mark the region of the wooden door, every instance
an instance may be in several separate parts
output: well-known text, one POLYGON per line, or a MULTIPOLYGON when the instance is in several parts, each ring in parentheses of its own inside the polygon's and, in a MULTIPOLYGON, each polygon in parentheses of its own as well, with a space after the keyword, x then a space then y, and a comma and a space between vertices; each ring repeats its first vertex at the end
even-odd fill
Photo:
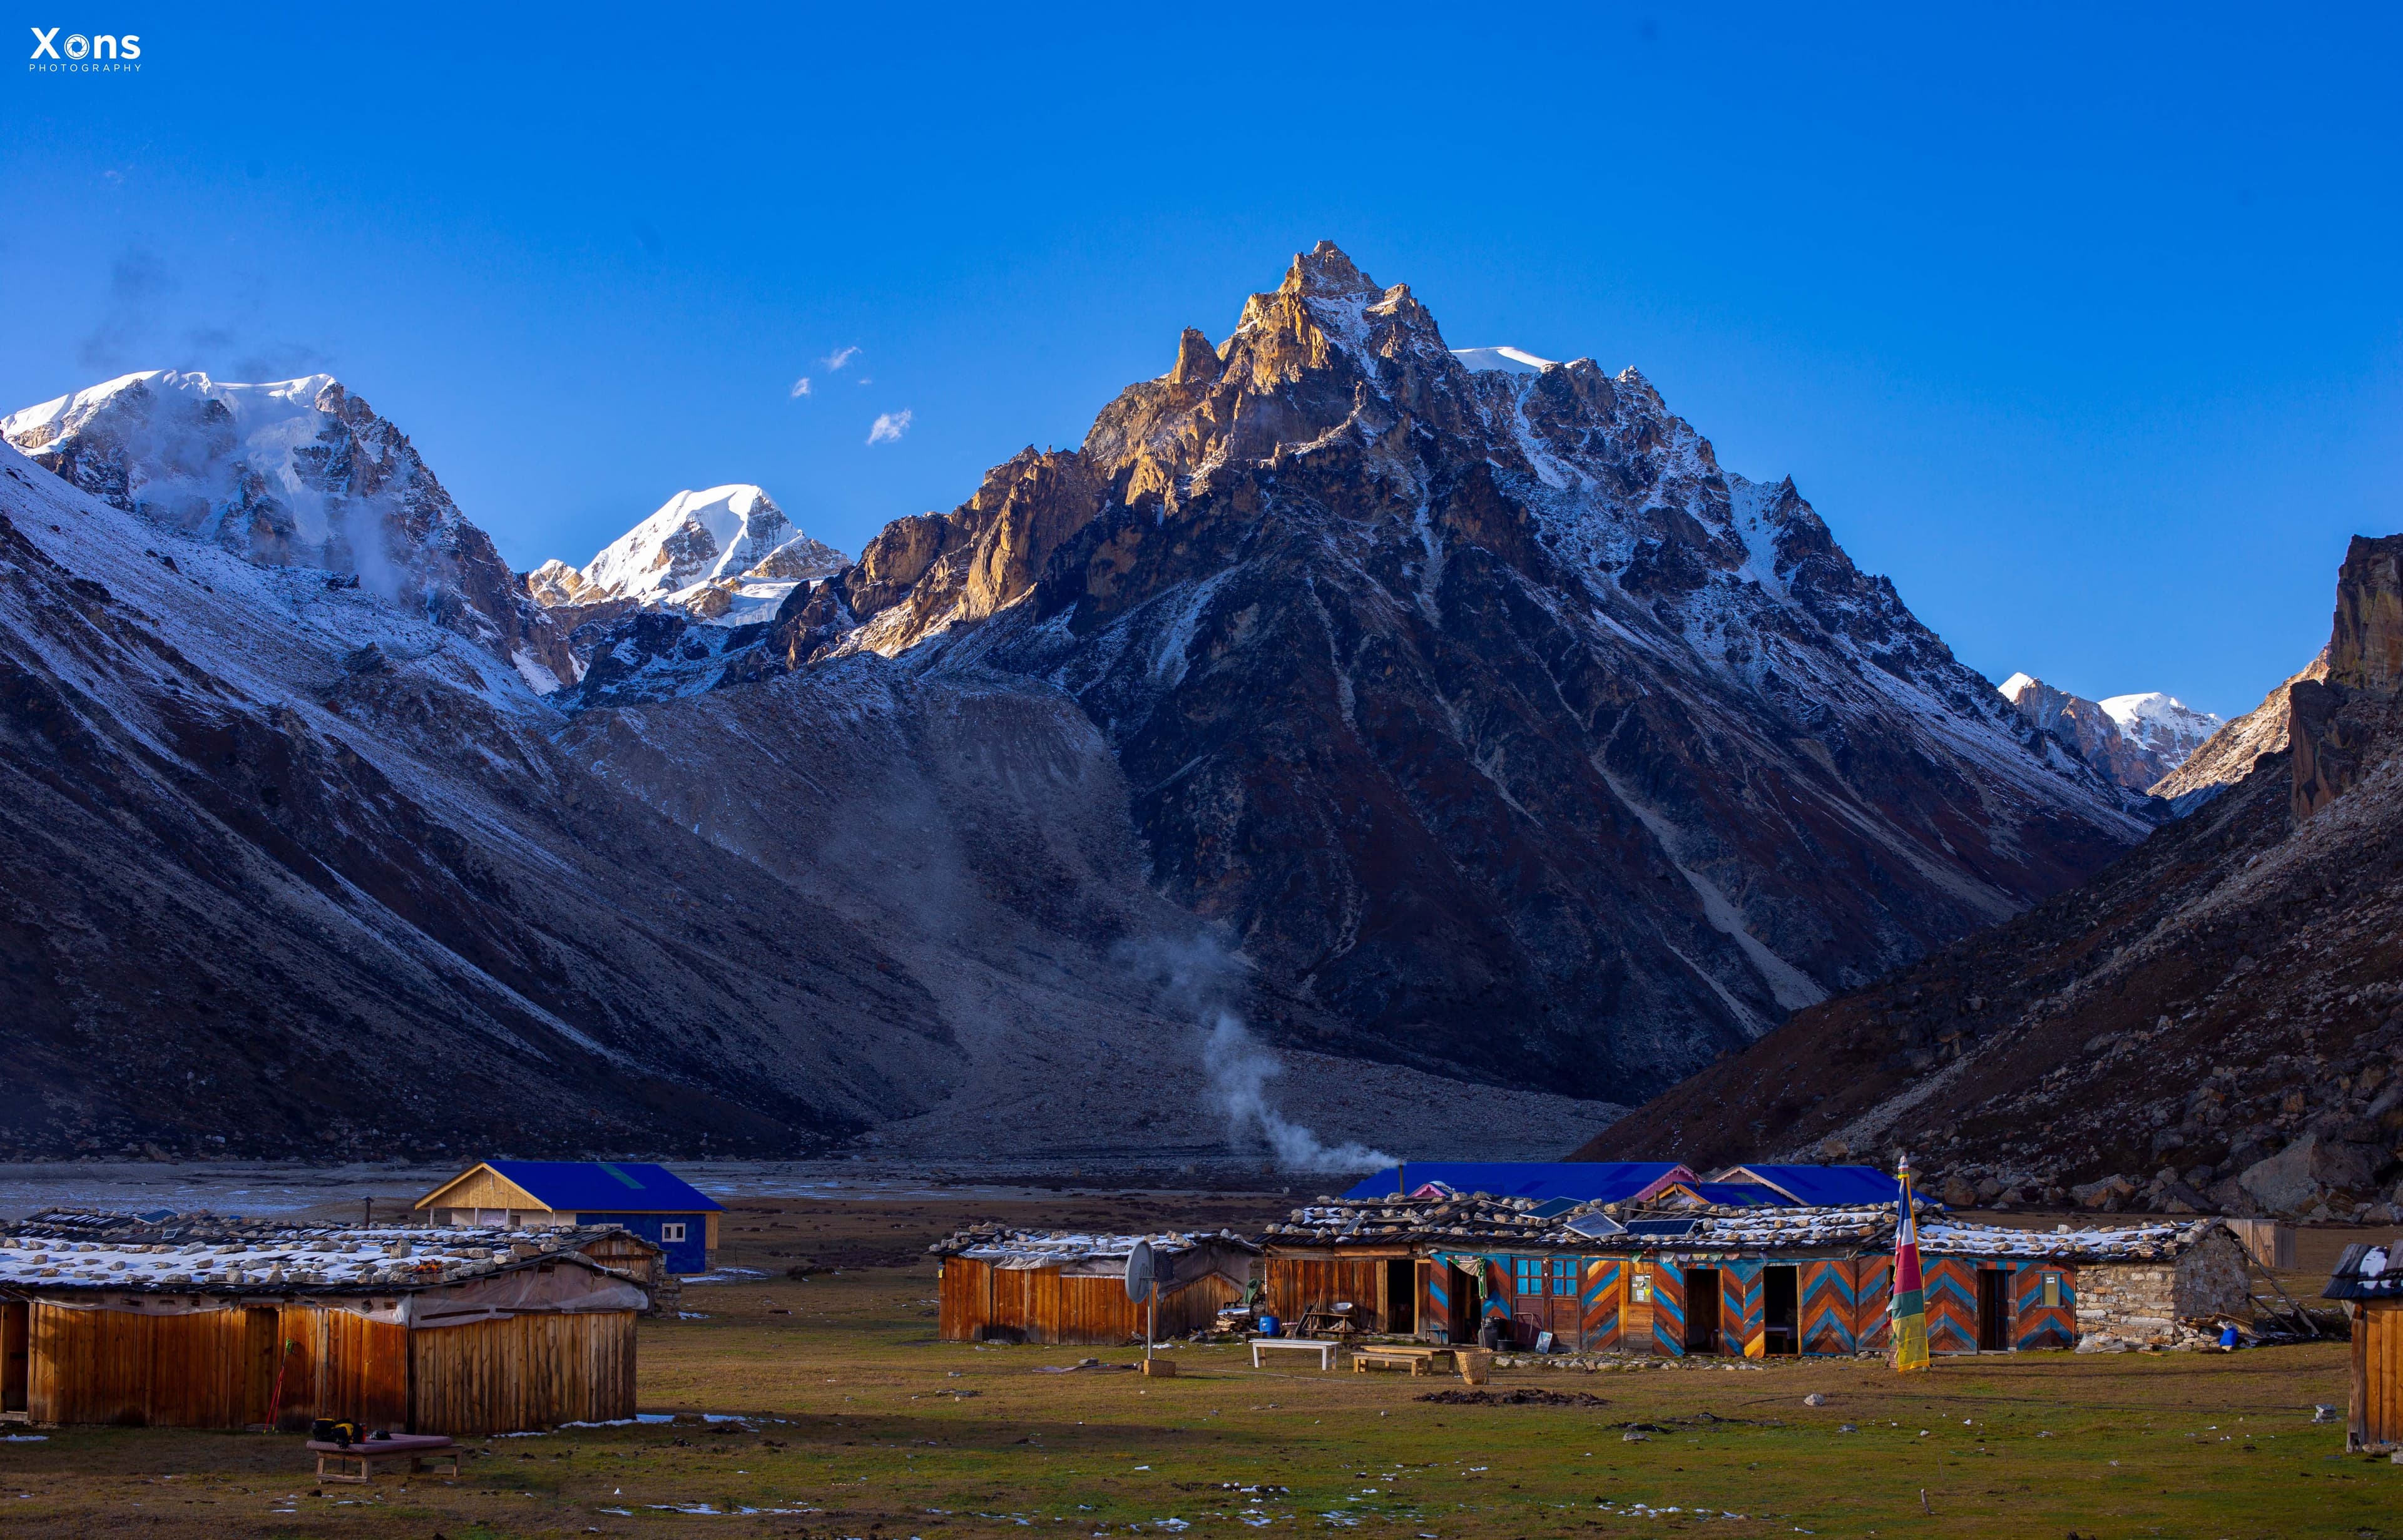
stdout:
POLYGON ((243 1315, 243 1362, 244 1370, 243 1422, 245 1425, 269 1423, 280 1347, 279 1311, 272 1307, 244 1309, 243 1315))

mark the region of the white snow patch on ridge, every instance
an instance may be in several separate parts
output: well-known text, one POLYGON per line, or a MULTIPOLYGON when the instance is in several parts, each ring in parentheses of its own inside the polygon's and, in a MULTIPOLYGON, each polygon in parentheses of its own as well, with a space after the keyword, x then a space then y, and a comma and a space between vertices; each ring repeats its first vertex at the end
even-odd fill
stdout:
POLYGON ((1539 374, 1543 369, 1556 366, 1556 361, 1542 358, 1517 347, 1500 347, 1452 349, 1451 354, 1465 368, 1475 372, 1500 372, 1522 375, 1539 374))

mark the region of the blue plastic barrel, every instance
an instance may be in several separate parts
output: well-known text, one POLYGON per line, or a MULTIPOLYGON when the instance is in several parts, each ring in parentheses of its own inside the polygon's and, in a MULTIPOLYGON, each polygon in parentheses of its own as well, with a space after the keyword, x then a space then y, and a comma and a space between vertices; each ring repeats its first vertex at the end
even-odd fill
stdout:
POLYGON ((1281 1335, 1281 1322, 1272 1315, 1263 1314, 1257 1318, 1258 1335, 1267 1338, 1275 1338, 1281 1335))

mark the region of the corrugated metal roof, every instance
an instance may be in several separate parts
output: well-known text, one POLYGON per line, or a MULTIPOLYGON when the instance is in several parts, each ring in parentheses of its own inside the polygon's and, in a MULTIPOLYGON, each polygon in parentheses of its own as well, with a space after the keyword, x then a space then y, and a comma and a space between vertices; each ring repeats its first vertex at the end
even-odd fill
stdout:
POLYGON ((1899 1182, 1894 1173, 1870 1165, 1754 1164, 1732 1167, 1714 1179, 1716 1183, 1741 1183, 1748 1179, 1769 1186, 1799 1204, 1820 1206, 1894 1204, 1899 1201, 1899 1182))
POLYGON ((1345 1201, 1365 1201, 1399 1196, 1404 1179, 1413 1192, 1426 1183, 1439 1183, 1461 1194, 1485 1193, 1498 1198, 1568 1199, 1582 1202, 1622 1202, 1641 1199, 1670 1180, 1697 1180, 1697 1173, 1678 1162, 1509 1162, 1414 1161, 1368 1178, 1340 1195, 1345 1201))
POLYGON ((646 1162, 615 1161, 538 1161, 493 1159, 482 1163, 555 1211, 606 1213, 684 1213, 721 1211, 723 1207, 660 1165, 646 1162))
POLYGON ((1778 1189, 1757 1183, 1732 1183, 1702 1182, 1677 1185, 1678 1188, 1690 1192, 1703 1203, 1743 1209, 1795 1206, 1795 1200, 1778 1189))
POLYGON ((2337 1299, 2403 1299, 2403 1240, 2376 1243, 2354 1243, 2347 1247, 2321 1297, 2337 1299))

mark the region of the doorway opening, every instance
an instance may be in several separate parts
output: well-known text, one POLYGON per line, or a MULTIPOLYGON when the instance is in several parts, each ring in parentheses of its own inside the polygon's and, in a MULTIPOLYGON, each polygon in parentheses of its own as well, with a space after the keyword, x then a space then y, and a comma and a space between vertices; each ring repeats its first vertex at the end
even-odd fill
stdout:
POLYGON ((1413 1334, 1417 1331, 1416 1310, 1416 1263, 1408 1257, 1388 1260, 1385 1270, 1386 1317, 1384 1330, 1394 1334, 1413 1334))
POLYGON ((27 1410, 30 1355, 30 1303, 21 1301, 0 1303, 0 1411, 21 1414, 27 1410))
POLYGON ((1446 1288, 1451 1309, 1450 1338, 1454 1344, 1474 1344, 1478 1339, 1482 1305, 1478 1287, 1478 1281, 1466 1269, 1447 1264, 1446 1288))
POLYGON ((1981 1269, 1978 1276, 1978 1349, 1982 1352, 2007 1351, 2009 1346, 2009 1316, 2008 1272, 1999 1269, 1981 1269))
POLYGON ((1791 1266, 1771 1266, 1763 1269, 1764 1353, 1771 1355, 1792 1355, 1799 1353, 1799 1269, 1791 1266))
POLYGON ((1686 1275, 1687 1313, 1685 1347, 1689 1353, 1715 1353, 1718 1351, 1721 1316, 1720 1273, 1717 1269, 1690 1269, 1686 1275))

